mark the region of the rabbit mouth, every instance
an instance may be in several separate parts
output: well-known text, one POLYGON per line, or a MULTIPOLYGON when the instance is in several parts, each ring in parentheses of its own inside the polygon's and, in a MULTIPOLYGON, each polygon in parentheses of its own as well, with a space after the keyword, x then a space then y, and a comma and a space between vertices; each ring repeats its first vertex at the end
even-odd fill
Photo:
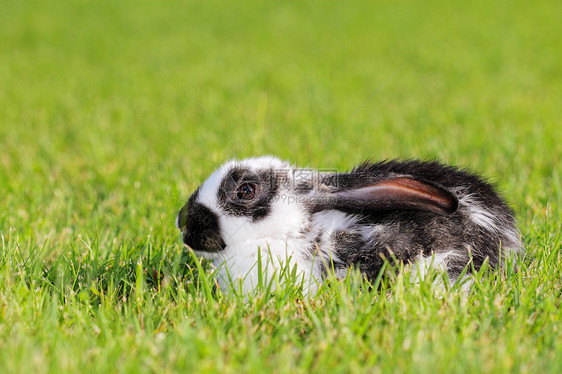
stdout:
POLYGON ((208 234, 191 231, 184 231, 182 234, 182 238, 185 245, 197 252, 218 252, 223 250, 227 246, 221 238, 208 235, 208 234))

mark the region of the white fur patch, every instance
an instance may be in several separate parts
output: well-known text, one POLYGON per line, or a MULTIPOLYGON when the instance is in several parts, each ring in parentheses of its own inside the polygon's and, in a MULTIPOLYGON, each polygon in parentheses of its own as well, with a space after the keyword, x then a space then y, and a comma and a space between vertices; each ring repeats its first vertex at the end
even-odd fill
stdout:
POLYGON ((211 174, 209 178, 203 183, 199 189, 198 195, 196 201, 204 205, 215 213, 220 213, 216 211, 218 207, 217 193, 220 187, 223 178, 225 174, 227 169, 222 167, 211 174))
MULTIPOLYGON (((441 273, 435 280, 433 284, 439 289, 444 290, 444 282, 442 277, 447 276, 451 285, 458 281, 458 278, 452 278, 447 271, 447 264, 450 259, 459 255, 457 250, 450 250, 450 251, 426 257, 420 256, 416 262, 412 266, 410 276, 410 283, 417 284, 425 279, 431 269, 436 270, 441 273)), ((460 282, 461 283, 460 287, 461 291, 467 293, 474 282, 469 275, 465 274, 460 282)))
POLYGON ((336 210, 324 210, 313 215, 312 225, 320 230, 317 230, 323 232, 330 236, 335 231, 348 229, 350 227, 355 225, 357 221, 356 215, 352 215, 336 210))
MULTIPOLYGON (((219 268, 218 279, 219 284, 223 290, 227 291, 233 286, 242 285, 242 291, 246 294, 252 292, 260 282, 267 285, 277 277, 282 285, 284 277, 296 269, 296 281, 302 280, 305 294, 312 295, 316 292, 321 281, 321 277, 312 261, 303 258, 299 252, 290 249, 294 243, 277 240, 264 240, 260 242, 252 240, 245 242, 240 242, 235 245, 228 246, 225 250, 221 252, 220 258, 213 261, 214 265, 219 268), (262 265, 257 265, 259 260, 262 265)), ((275 289, 275 283, 271 289, 275 289)))
POLYGON ((476 224, 488 230, 488 231, 497 232, 498 229, 494 214, 485 208, 480 205, 480 202, 475 199, 473 195, 468 194, 463 196, 459 200, 459 204, 463 210, 467 213, 470 219, 476 224))
POLYGON ((447 259, 452 256, 455 256, 455 252, 456 251, 452 250, 447 252, 431 255, 433 256, 424 257, 420 255, 418 259, 412 266, 412 272, 411 277, 415 282, 422 281, 427 275, 430 269, 434 269, 445 272, 447 271, 447 259))
POLYGON ((497 227, 493 217, 492 213, 478 206, 477 206, 467 208, 472 221, 481 226, 491 231, 496 231, 497 227))

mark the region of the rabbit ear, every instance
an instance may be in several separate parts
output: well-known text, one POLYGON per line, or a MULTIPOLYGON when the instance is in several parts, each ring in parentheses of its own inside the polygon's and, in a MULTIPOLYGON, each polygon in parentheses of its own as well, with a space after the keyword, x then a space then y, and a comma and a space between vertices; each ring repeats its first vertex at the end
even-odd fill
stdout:
POLYGON ((409 210, 427 211, 443 215, 453 214, 458 207, 458 200, 455 195, 442 186, 433 182, 405 176, 387 178, 373 183, 330 193, 312 203, 312 207, 314 212, 330 209, 340 210, 352 213, 369 211, 382 212, 409 210))

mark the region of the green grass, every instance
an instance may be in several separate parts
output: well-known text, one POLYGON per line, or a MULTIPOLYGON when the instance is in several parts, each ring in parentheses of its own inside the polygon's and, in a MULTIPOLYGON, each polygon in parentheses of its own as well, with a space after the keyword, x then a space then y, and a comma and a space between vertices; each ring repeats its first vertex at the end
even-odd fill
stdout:
POLYGON ((199 2, 7 1, 0 5, 0 373, 215 372, 448 372, 562 372, 561 254, 562 66, 561 2, 352 2, 199 2), (186 198, 226 158, 273 154, 304 166, 345 169, 366 158, 416 157, 436 158, 475 169, 495 180, 517 211, 527 253, 518 266, 520 271, 484 276, 468 296, 454 291, 435 296, 428 281, 414 288, 399 279, 374 292, 358 286, 357 282, 332 283, 311 300, 301 298, 298 289, 288 288, 273 295, 263 292, 247 302, 237 296, 214 293, 203 268, 184 252, 173 219, 186 198))

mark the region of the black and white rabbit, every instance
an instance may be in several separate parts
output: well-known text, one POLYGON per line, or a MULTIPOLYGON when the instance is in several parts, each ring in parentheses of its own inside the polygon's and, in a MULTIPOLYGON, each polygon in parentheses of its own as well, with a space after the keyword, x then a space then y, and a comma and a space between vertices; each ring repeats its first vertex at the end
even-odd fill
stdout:
POLYGON ((504 258, 520 251, 520 240, 513 213, 492 186, 476 175, 437 162, 401 161, 366 162, 345 173, 319 172, 309 169, 299 169, 272 156, 229 161, 215 171, 192 195, 178 214, 176 225, 181 230, 184 243, 219 268, 218 280, 221 287, 227 286, 229 279, 241 279, 246 292, 257 286, 258 269, 256 263, 261 252, 263 274, 271 274, 282 265, 295 266, 306 283, 307 290, 312 292, 330 269, 334 269, 337 276, 343 276, 351 266, 356 266, 370 279, 376 278, 386 259, 412 263, 417 269, 437 266, 445 270, 453 282, 471 260, 477 270, 487 258, 493 268, 500 266, 504 258))

